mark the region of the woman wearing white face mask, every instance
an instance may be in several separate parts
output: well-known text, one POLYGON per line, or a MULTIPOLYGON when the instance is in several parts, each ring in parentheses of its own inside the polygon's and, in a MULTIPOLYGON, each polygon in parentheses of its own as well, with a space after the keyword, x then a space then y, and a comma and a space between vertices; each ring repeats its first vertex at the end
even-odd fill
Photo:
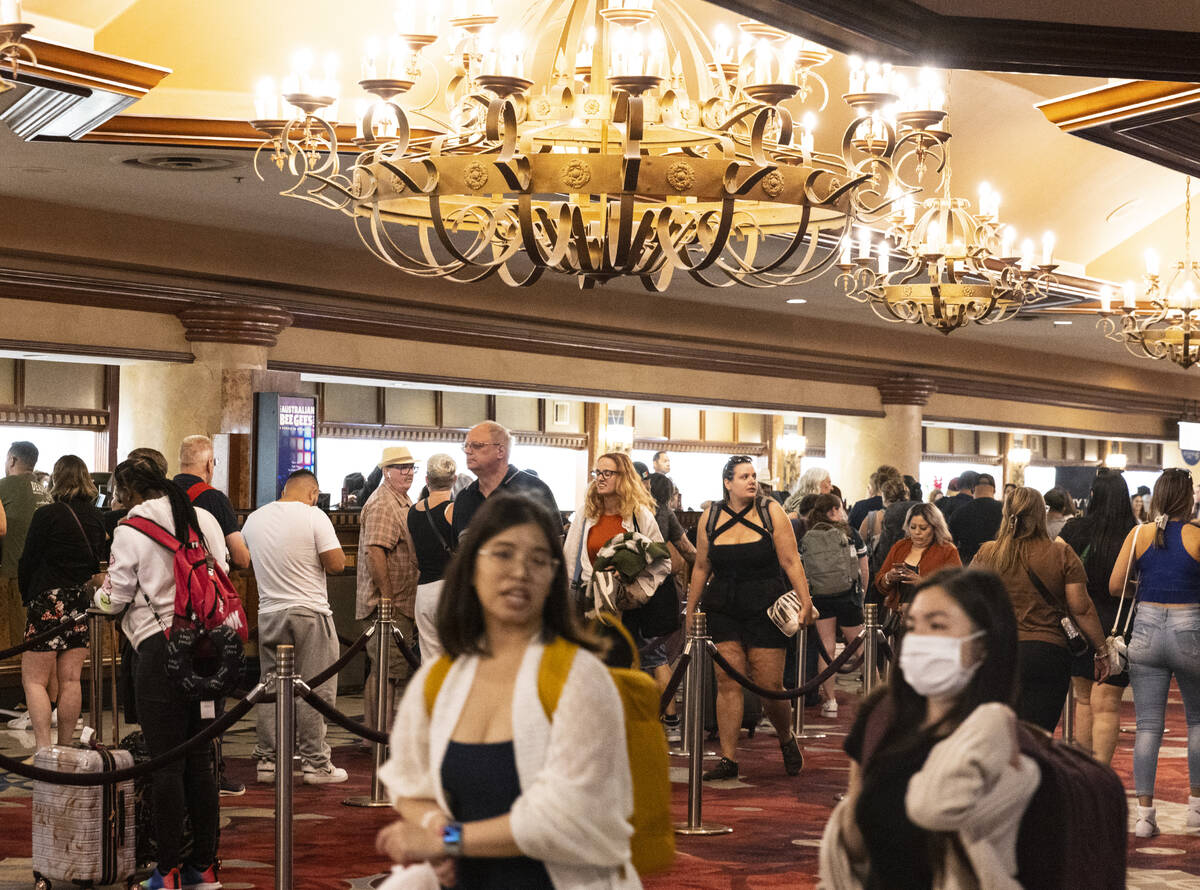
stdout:
POLYGON ((933 890, 1017 888, 1016 842, 1021 818, 1040 781, 1038 765, 1018 752, 1015 715, 1011 707, 1015 693, 1017 637, 1014 613, 1003 583, 991 572, 946 570, 920 583, 909 608, 899 651, 899 670, 890 684, 864 702, 843 747, 852 759, 849 792, 830 817, 820 851, 822 888, 929 888, 933 890))

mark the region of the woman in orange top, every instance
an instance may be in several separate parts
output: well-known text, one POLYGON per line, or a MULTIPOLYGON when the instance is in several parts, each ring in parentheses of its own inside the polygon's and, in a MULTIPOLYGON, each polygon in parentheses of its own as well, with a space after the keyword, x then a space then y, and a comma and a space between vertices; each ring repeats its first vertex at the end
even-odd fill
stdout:
POLYGON ((943 568, 962 566, 959 554, 953 543, 941 511, 932 503, 915 504, 907 514, 905 527, 906 537, 892 546, 875 577, 875 584, 888 608, 895 610, 910 599, 915 588, 923 579, 943 568))

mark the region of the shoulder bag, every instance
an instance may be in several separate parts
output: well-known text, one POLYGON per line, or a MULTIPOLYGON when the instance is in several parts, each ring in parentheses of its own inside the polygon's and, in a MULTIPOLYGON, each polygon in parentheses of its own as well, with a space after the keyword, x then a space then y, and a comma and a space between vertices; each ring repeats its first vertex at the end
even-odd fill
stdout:
POLYGON ((1133 568, 1136 558, 1137 533, 1135 534, 1127 563, 1127 567, 1122 587, 1121 595, 1111 631, 1106 640, 1110 663, 1110 674, 1115 675, 1128 669, 1128 643, 1130 638, 1133 618, 1136 611, 1139 590, 1140 574, 1134 575, 1133 568), (1121 622, 1121 615, 1132 580, 1133 592, 1123 626, 1121 622))
POLYGON ((1070 615, 1069 608, 1066 603, 1061 606, 1054 602, 1049 591, 1039 577, 1029 567, 1025 565, 1026 572, 1031 582, 1042 597, 1059 615, 1059 622, 1066 638, 1068 652, 1073 656, 1079 656, 1088 652, 1089 644, 1070 615))

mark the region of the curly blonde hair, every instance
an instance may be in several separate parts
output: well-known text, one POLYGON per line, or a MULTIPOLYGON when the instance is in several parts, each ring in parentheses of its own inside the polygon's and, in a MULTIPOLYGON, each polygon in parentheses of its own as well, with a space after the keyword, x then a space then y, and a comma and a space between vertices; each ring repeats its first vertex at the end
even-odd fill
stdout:
MULTIPOLYGON (((644 507, 653 513, 656 505, 633 466, 632 462, 627 454, 620 452, 609 452, 599 456, 596 461, 607 458, 617 465, 616 490, 620 503, 619 512, 623 519, 631 518, 639 506, 644 507)), ((593 479, 589 484, 585 497, 584 514, 589 519, 595 520, 604 515, 604 508, 601 497, 597 490, 597 480, 593 479)))

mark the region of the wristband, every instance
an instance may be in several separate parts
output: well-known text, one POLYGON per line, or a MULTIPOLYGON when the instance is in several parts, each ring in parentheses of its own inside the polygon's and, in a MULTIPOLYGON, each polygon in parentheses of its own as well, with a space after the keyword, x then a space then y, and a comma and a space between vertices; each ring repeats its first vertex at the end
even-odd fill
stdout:
POLYGON ((463 845, 462 838, 463 826, 461 822, 447 822, 442 831, 443 850, 446 856, 453 858, 461 858, 463 845))

